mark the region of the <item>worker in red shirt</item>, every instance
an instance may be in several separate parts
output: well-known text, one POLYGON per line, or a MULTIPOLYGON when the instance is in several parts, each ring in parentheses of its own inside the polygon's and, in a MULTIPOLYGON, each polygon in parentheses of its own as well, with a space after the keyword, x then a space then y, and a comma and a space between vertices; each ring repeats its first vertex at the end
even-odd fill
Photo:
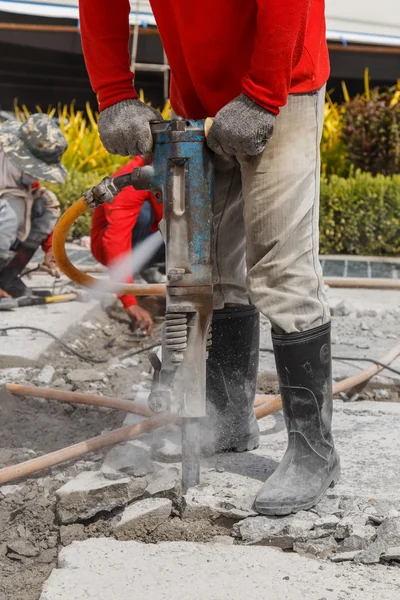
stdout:
MULTIPOLYGON (((318 255, 319 174, 320 170, 319 146, 323 121, 325 84, 329 74, 329 61, 325 33, 324 0, 150 0, 171 70, 171 104, 177 116, 200 119, 214 117, 207 144, 215 153, 216 177, 214 203, 215 250, 213 341, 207 364, 207 398, 210 405, 209 430, 214 422, 218 440, 215 450, 250 450, 258 446, 259 436, 252 407, 256 385, 258 354, 258 310, 271 321, 273 344, 289 444, 280 465, 262 487, 255 501, 256 511, 269 515, 288 514, 314 506, 339 477, 340 465, 332 434, 332 394, 330 337, 330 317, 318 255)), ((111 152, 125 154, 149 153, 152 148, 150 121, 161 118, 159 113, 139 100, 130 70, 128 17, 130 9, 129 0, 80 0, 82 41, 87 67, 100 106, 99 129, 104 146, 111 152)))
MULTIPOLYGON (((131 253, 134 247, 158 229, 158 224, 162 217, 163 207, 162 203, 157 203, 152 193, 145 191, 137 191, 130 185, 121 191, 111 204, 103 204, 94 210, 91 229, 91 251, 96 260, 102 264, 110 267, 124 256, 131 253)), ((151 314, 139 305, 135 295, 120 295, 119 297, 127 313, 137 327, 146 333, 151 333, 153 322, 151 314)), ((146 163, 142 157, 137 156, 117 171, 113 176, 118 176, 130 172, 135 168, 142 166, 146 163)), ((151 262, 157 262, 165 260, 165 251, 164 246, 151 258, 151 262)), ((133 283, 133 277, 128 277, 125 283, 133 283)))

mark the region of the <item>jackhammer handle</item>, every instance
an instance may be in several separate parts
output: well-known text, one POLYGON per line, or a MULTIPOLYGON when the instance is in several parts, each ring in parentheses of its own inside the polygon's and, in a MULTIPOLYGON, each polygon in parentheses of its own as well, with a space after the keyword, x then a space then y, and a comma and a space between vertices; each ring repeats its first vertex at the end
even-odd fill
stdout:
POLYGON ((207 119, 206 117, 204 124, 204 128, 205 138, 207 138, 210 130, 213 124, 214 120, 213 118, 209 117, 207 119))

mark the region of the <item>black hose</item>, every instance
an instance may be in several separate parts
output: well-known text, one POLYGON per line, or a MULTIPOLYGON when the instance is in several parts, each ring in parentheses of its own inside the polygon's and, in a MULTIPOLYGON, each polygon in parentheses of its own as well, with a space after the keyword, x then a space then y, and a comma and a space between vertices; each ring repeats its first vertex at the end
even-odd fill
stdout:
MULTIPOLYGON (((332 359, 338 361, 352 361, 369 362, 377 365, 381 367, 385 370, 388 370, 400 376, 400 370, 394 368, 388 365, 386 365, 377 360, 370 358, 363 357, 365 358, 350 356, 352 357, 346 356, 332 356, 332 359)), ((265 348, 260 348, 260 351, 263 352, 274 353, 273 349, 265 348)))
MULTIPOLYGON (((64 342, 54 334, 44 329, 36 327, 26 326, 10 326, 8 327, 0 328, 0 332, 6 332, 10 330, 30 330, 46 334, 58 343, 60 347, 81 359, 85 361, 100 364, 109 362, 109 358, 105 359, 98 359, 82 354, 64 342)), ((129 351, 116 358, 121 359, 139 354, 160 345, 160 341, 133 351, 129 351)))
POLYGON ((26 326, 12 326, 8 327, 0 328, 0 332, 6 332, 12 330, 29 330, 38 332, 43 333, 51 338, 58 343, 61 348, 67 351, 81 359, 87 362, 98 363, 104 363, 108 362, 109 358, 105 359, 98 359, 82 354, 64 342, 54 334, 44 329, 36 327, 26 326))

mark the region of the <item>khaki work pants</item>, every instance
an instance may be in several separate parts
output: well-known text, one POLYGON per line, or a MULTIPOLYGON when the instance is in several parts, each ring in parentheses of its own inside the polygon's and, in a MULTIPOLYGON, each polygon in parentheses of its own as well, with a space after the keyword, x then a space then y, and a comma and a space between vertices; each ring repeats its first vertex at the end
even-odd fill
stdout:
POLYGON ((276 120, 273 136, 262 154, 256 157, 241 156, 216 156, 216 170, 214 220, 215 233, 214 274, 214 308, 219 309, 228 304, 247 304, 250 300, 269 319, 276 330, 288 333, 303 331, 322 325, 331 319, 323 287, 322 272, 318 257, 319 245, 319 200, 320 168, 319 149, 323 120, 325 87, 313 94, 291 95, 276 120))

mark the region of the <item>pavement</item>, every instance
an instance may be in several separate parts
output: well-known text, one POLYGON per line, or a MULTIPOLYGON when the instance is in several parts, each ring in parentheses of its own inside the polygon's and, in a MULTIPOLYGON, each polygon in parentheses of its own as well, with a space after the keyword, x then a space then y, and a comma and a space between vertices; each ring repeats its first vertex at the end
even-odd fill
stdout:
POLYGON ((76 542, 62 550, 59 559, 59 568, 54 570, 45 585, 40 600, 80 600, 84 598, 100 600, 170 600, 175 597, 187 600, 241 600, 248 598, 264 600, 362 600, 380 598, 387 600, 398 600, 400 593, 400 569, 382 570, 368 568, 362 565, 324 564, 299 556, 264 547, 225 546, 221 544, 199 544, 188 542, 167 542, 156 544, 143 544, 135 541, 121 542, 106 538, 76 542))
MULTIPOLYGON (((84 320, 93 309, 99 305, 99 301, 94 299, 85 302, 77 301, 59 303, 37 306, 18 308, 12 311, 1 311, 1 328, 9 327, 24 326, 40 327, 61 338, 65 335, 71 327, 84 320)), ((0 336, 0 368, 19 366, 26 366, 42 357, 55 341, 44 333, 22 330, 16 331, 2 332, 0 336)), ((45 274, 43 275, 35 275, 29 280, 24 279, 27 285, 52 290, 54 279, 45 274)), ((57 290, 53 293, 63 293, 67 291, 74 291, 69 284, 69 280, 64 278, 57 283, 57 290)))
MULTIPOLYGON (((249 545, 236 545, 232 537, 216 537, 212 542, 204 543, 165 541, 170 533, 158 526, 161 543, 151 544, 102 538, 76 542, 61 550, 58 563, 44 586, 40 600, 80 600, 84 598, 102 600, 166 599, 183 597, 189 600, 241 600, 248 597, 279 600, 372 600, 378 597, 388 600, 398 600, 400 596, 400 569, 398 565, 346 563, 334 564, 330 561, 265 547, 272 544, 278 546, 287 540, 287 524, 282 525, 281 533, 276 535, 277 519, 271 518, 276 541, 271 541, 267 533, 257 539, 257 527, 253 527, 256 537, 249 545)), ((348 507, 349 518, 356 523, 363 517, 391 508, 391 515, 399 515, 400 499, 398 424, 400 417, 400 403, 370 402, 345 403, 339 400, 335 402, 334 427, 336 442, 342 460, 342 477, 340 482, 316 508, 320 516, 336 513, 339 505, 348 507)), ((183 520, 214 519, 219 515, 239 521, 238 527, 253 520, 252 502, 259 487, 276 467, 286 447, 286 435, 282 414, 276 414, 260 421, 261 445, 256 451, 241 454, 229 453, 212 457, 202 463, 202 486, 188 491, 183 520)), ((325 543, 328 532, 321 530, 319 542, 325 543)), ((138 442, 142 450, 149 439, 138 442)), ((398 524, 400 517, 394 516, 398 524)))
MULTIPOLYGON (((381 359, 395 345, 400 342, 400 292, 388 290, 332 288, 328 290, 329 301, 333 315, 332 320, 332 357, 348 357, 381 359)), ((259 371, 274 379, 276 371, 273 357, 269 323, 262 318, 260 347, 270 351, 261 351, 259 371)), ((333 360, 333 377, 336 381, 352 375, 359 371, 367 368, 372 363, 347 360, 333 360)), ((400 385, 400 375, 385 371, 373 379, 373 385, 384 387, 396 386, 400 385)), ((400 371, 400 356, 390 365, 400 371)))

